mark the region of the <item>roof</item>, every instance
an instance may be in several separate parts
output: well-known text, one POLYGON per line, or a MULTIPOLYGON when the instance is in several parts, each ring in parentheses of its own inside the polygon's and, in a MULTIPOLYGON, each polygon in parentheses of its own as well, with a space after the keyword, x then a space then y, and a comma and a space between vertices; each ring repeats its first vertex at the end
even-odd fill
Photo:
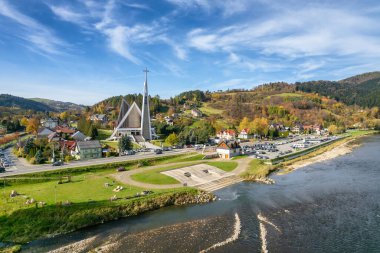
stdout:
POLYGON ((241 148, 241 147, 237 141, 233 141, 225 142, 227 141, 223 141, 218 144, 217 148, 222 149, 230 149, 241 148))
POLYGON ((64 140, 62 141, 60 141, 60 145, 61 147, 65 147, 70 150, 74 150, 76 145, 76 141, 64 140))
POLYGON ((71 129, 67 127, 59 126, 58 125, 55 129, 56 132, 59 133, 64 133, 71 134, 75 133, 75 130, 71 129))
POLYGON ((87 136, 82 133, 83 132, 78 131, 74 133, 71 137, 76 140, 81 141, 85 140, 87 136))
POLYGON ((96 148, 101 148, 101 145, 99 141, 97 140, 94 140, 90 141, 79 141, 78 140, 77 145, 79 149, 96 148))
POLYGON ((235 135, 235 131, 230 129, 222 131, 221 131, 217 134, 221 134, 225 133, 229 135, 235 135))
POLYGON ((250 131, 250 129, 248 128, 244 128, 246 129, 242 129, 241 132, 241 133, 246 132, 244 133, 249 133, 250 131))
POLYGON ((50 129, 46 127, 44 127, 38 130, 38 135, 41 135, 43 132, 43 135, 48 135, 54 132, 50 129))

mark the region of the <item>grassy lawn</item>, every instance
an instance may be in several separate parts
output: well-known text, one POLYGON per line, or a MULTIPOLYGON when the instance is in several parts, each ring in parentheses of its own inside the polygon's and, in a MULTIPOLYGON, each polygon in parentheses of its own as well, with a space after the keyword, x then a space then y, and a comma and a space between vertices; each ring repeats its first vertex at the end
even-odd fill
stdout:
POLYGON ((96 139, 99 140, 105 140, 111 136, 113 131, 109 129, 98 129, 98 136, 96 136, 96 139))
POLYGON ((217 161, 219 162, 208 162, 207 164, 218 168, 224 171, 229 172, 234 170, 238 165, 238 163, 234 162, 223 162, 217 161))
POLYGON ((45 202, 48 206, 60 202, 69 201, 75 203, 107 200, 113 196, 122 197, 132 196, 136 193, 141 191, 142 189, 116 182, 107 175, 111 173, 115 173, 115 170, 111 170, 106 173, 87 173, 76 176, 72 176, 72 182, 60 184, 58 184, 58 179, 50 181, 37 183, 14 184, 6 187, 3 189, 6 198, 2 197, 0 199, 0 215, 6 214, 18 209, 30 208, 31 207, 25 204, 27 198, 45 202), (20 195, 11 199, 9 196, 12 190, 17 191, 20 195), (124 190, 117 192, 113 192, 113 189, 117 186, 123 186, 124 190), (104 183, 109 183, 111 187, 105 187, 104 183))
POLYGON ((253 179, 266 177, 274 168, 273 166, 265 164, 262 160, 254 159, 249 163, 249 167, 241 176, 246 179, 253 179))
MULTIPOLYGON (((118 141, 108 141, 102 140, 101 143, 104 144, 105 144, 112 148, 116 150, 118 150, 118 141)), ((136 143, 132 143, 133 145, 133 149, 141 149, 141 146, 136 143)))
POLYGON ((201 105, 203 106, 198 109, 203 113, 207 115, 217 114, 221 114, 225 111, 223 110, 218 109, 211 107, 210 107, 208 103, 204 103, 201 105))
POLYGON ((169 176, 165 175, 159 172, 176 169, 193 165, 200 163, 202 161, 193 161, 185 164, 177 165, 166 166, 135 174, 131 176, 132 179, 139 182, 154 184, 162 185, 167 184, 176 184, 180 183, 179 181, 169 176))
POLYGON ((282 97, 286 98, 287 97, 300 97, 304 96, 303 94, 295 93, 283 93, 279 94, 276 94, 271 96, 267 96, 266 99, 270 99, 273 96, 282 97))

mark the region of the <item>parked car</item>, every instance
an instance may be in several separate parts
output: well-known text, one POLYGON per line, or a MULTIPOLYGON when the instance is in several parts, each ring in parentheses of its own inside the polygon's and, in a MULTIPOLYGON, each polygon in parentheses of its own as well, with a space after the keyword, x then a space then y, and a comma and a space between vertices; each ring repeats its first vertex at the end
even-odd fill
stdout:
POLYGON ((127 170, 123 167, 119 167, 115 170, 118 172, 122 172, 127 170))
POLYGON ((0 167, 0 173, 5 173, 6 171, 7 170, 3 167, 0 167))
POLYGON ((155 152, 157 154, 162 154, 162 152, 163 154, 162 149, 156 149, 155 152))
POLYGON ((60 161, 55 161, 57 162, 53 162, 52 165, 53 166, 61 166, 63 163, 60 161))
POLYGON ((190 172, 186 172, 185 171, 184 176, 189 177, 191 177, 191 173, 190 172))

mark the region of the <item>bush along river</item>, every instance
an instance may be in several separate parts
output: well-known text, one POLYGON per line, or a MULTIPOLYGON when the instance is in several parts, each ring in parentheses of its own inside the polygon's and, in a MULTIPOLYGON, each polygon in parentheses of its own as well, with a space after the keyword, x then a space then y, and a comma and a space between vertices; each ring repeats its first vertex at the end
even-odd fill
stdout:
POLYGON ((380 135, 359 139, 361 145, 348 154, 337 158, 307 166, 288 174, 271 176, 277 182, 272 185, 264 185, 253 183, 241 183, 221 190, 215 193, 221 200, 207 204, 165 208, 134 217, 122 219, 52 238, 34 241, 23 247, 24 252, 87 252, 91 251, 98 252, 380 252, 380 135))

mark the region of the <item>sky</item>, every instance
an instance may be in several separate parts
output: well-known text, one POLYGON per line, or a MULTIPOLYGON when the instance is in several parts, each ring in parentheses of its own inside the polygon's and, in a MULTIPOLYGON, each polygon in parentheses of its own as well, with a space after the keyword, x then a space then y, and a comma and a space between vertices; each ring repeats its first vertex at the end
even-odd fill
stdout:
POLYGON ((197 89, 214 91, 239 88, 250 89, 263 83, 281 81, 291 82, 314 80, 338 80, 361 73, 380 70, 380 0, 337 0, 333 1, 311 0, 227 0, 223 1, 187 0, 0 0, 0 92, 29 98, 39 97, 90 105, 108 97, 142 92, 144 79, 143 69, 147 67, 150 71, 148 78, 150 94, 168 98, 184 91, 197 89))

